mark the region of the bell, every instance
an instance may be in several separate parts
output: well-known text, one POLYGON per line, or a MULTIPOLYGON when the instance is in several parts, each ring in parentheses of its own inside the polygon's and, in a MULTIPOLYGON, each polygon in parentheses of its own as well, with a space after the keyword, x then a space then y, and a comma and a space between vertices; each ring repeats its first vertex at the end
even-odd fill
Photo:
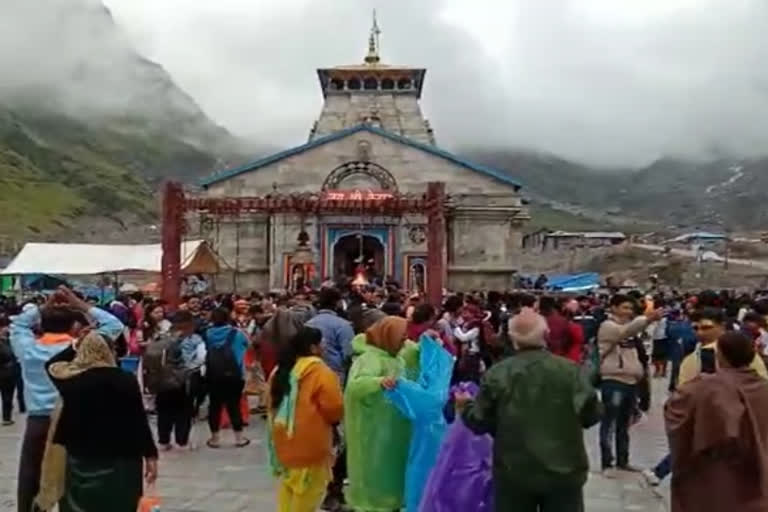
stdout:
POLYGON ((310 247, 298 247, 293 253, 291 257, 291 264, 310 264, 314 262, 314 256, 310 247))

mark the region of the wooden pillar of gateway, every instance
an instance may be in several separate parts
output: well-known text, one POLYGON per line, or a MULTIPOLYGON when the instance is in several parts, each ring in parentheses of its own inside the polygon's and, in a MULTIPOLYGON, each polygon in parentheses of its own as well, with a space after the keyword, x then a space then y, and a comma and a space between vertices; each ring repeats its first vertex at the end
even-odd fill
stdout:
POLYGON ((445 208, 446 195, 444 182, 430 182, 427 186, 427 260, 427 292, 429 303, 439 309, 442 303, 443 293, 447 275, 446 268, 446 231, 445 208))
POLYGON ((181 247, 183 230, 184 196, 182 185, 177 182, 166 182, 163 187, 162 202, 162 221, 161 232, 162 240, 161 247, 162 251, 161 268, 161 297, 167 303, 169 310, 173 311, 179 306, 181 283, 181 247))

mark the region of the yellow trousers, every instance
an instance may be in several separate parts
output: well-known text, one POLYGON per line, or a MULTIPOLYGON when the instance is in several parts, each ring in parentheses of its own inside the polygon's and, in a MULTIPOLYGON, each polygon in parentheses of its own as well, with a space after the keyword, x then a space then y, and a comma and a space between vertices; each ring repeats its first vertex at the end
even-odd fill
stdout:
POLYGON ((279 478, 278 501, 277 512, 317 512, 325 496, 328 484, 333 476, 327 464, 316 467, 296 469, 289 469, 279 478))

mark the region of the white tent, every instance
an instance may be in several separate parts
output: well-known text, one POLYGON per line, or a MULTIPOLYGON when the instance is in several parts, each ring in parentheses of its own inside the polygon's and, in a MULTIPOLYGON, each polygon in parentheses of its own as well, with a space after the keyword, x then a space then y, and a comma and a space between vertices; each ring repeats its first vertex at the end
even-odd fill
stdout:
MULTIPOLYGON (((160 244, 132 245, 69 244, 47 243, 27 243, 6 268, 0 272, 1 275, 43 274, 54 275, 84 275, 136 271, 161 272, 162 249, 160 244)), ((212 268, 207 263, 216 261, 211 250, 203 240, 182 242, 181 251, 182 270, 206 273, 202 268, 212 268)))

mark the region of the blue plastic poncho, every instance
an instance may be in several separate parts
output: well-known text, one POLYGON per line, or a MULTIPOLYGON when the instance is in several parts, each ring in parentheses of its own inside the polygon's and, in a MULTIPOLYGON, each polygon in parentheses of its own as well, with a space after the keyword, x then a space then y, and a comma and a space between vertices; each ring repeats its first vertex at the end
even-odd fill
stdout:
MULTIPOLYGON (((492 482, 492 456, 493 440, 489 435, 478 436, 465 426, 459 416, 448 430, 434 466, 424 489, 418 512, 453 512, 457 511, 494 512, 494 494, 492 482)), ((478 387, 473 383, 463 383, 456 388, 475 395, 478 387)))
POLYGON ((399 411, 411 421, 413 427, 406 472, 406 484, 405 493, 407 512, 417 512, 426 480, 436 460, 446 429, 443 408, 447 400, 454 363, 454 358, 435 339, 423 334, 419 341, 419 373, 417 381, 413 381, 402 378, 398 379, 397 386, 386 394, 399 411))

